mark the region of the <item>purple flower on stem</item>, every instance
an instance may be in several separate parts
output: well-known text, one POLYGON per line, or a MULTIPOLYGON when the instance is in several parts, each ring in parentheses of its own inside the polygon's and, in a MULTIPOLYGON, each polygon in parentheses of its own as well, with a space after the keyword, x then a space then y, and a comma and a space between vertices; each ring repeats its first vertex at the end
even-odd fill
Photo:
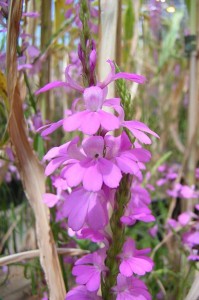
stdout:
MULTIPOLYGON (((106 184, 109 188, 114 188, 118 186, 122 176, 120 169, 110 160, 106 159, 103 155, 104 155, 104 141, 103 137, 99 136, 93 136, 84 140, 80 150, 77 146, 77 139, 71 142, 69 146, 66 145, 67 151, 64 156, 60 155, 59 146, 57 149, 53 148, 51 150, 55 149, 53 153, 54 157, 46 169, 46 174, 52 173, 56 168, 58 166, 63 163, 68 165, 62 170, 61 176, 66 179, 67 182, 70 187, 78 186, 82 181, 84 189, 91 191, 99 191, 102 187, 102 183, 106 184)), ((45 157, 46 159, 50 158, 48 152, 45 157)))
POLYGON ((145 149, 139 148, 133 148, 132 150, 132 145, 128 137, 124 131, 121 135, 122 136, 115 137, 108 135, 105 136, 106 157, 107 157, 113 160, 123 173, 128 174, 128 173, 137 176, 138 178, 142 177, 140 170, 140 162, 145 162, 145 163, 149 161, 151 157, 150 152, 145 149))
POLYGON ((140 207, 149 205, 151 201, 150 195, 147 190, 142 187, 136 183, 136 185, 131 188, 131 198, 135 206, 140 207))
POLYGON ((143 123, 138 121, 133 120, 131 121, 123 121, 122 125, 126 128, 136 137, 139 142, 146 144, 151 144, 151 140, 145 133, 151 134, 157 138, 159 138, 159 137, 156 133, 149 129, 149 127, 143 123))
POLYGON ((78 231, 83 227, 85 223, 92 229, 97 230, 104 228, 108 221, 108 216, 105 197, 103 191, 95 192, 91 192, 87 191, 82 188, 78 188, 73 190, 71 194, 65 196, 64 202, 62 208, 62 217, 68 217, 68 224, 74 231, 78 231))
POLYGON ((110 131, 119 128, 120 123, 118 118, 112 114, 104 111, 101 106, 106 105, 106 102, 108 103, 108 100, 106 101, 105 100, 107 92, 107 89, 102 90, 100 87, 94 86, 90 87, 85 89, 83 95, 84 104, 86 109, 82 111, 77 112, 65 119, 63 124, 64 130, 69 131, 79 130, 85 133, 90 135, 94 134, 99 130, 100 126, 105 130, 110 131))
POLYGON ((102 300, 102 299, 99 295, 98 297, 96 292, 92 292, 88 291, 84 285, 82 285, 74 288, 70 291, 67 294, 65 300, 78 300, 76 299, 83 300, 102 300))
POLYGON ((92 292, 98 290, 100 286, 101 273, 105 271, 107 271, 107 266, 106 268, 104 264, 105 256, 105 248, 103 248, 91 254, 89 254, 83 257, 76 261, 75 265, 72 271, 72 274, 76 276, 76 281, 78 284, 82 284, 86 285, 87 290, 92 292))
POLYGON ((116 300, 150 300, 152 299, 145 284, 140 280, 136 278, 132 277, 127 278, 124 276, 120 274, 119 274, 117 278, 117 286, 113 287, 113 290, 116 295, 116 300))
POLYGON ((155 217, 152 215, 151 211, 148 207, 144 205, 140 207, 137 207, 137 205, 135 205, 133 200, 131 199, 126 209, 124 216, 121 217, 121 222, 127 225, 133 225, 137 222, 135 221, 151 222, 155 221, 155 217))
POLYGON ((124 244, 122 253, 118 256, 120 257, 122 261, 119 268, 120 269, 120 273, 125 276, 128 277, 132 276, 134 274, 141 275, 145 275, 147 271, 148 272, 151 272, 152 269, 154 264, 152 260, 148 257, 145 255, 150 252, 150 248, 139 250, 135 248, 135 242, 130 238, 128 238, 126 242, 124 244))
MULTIPOLYGON (((144 77, 140 75, 130 73, 118 72, 120 73, 115 73, 115 67, 113 62, 109 60, 107 62, 109 63, 111 67, 111 71, 107 77, 102 83, 98 83, 97 86, 98 87, 102 89, 103 89, 108 86, 107 85, 116 80, 121 78, 132 81, 142 84, 145 82, 145 77, 144 77)), ((51 83, 49 83, 34 93, 37 95, 41 93, 45 92, 54 88, 63 87, 69 87, 81 93, 85 92, 83 91, 86 89, 73 80, 69 74, 69 71, 72 65, 68 65, 65 72, 66 78, 66 82, 59 81, 55 81, 51 83)))

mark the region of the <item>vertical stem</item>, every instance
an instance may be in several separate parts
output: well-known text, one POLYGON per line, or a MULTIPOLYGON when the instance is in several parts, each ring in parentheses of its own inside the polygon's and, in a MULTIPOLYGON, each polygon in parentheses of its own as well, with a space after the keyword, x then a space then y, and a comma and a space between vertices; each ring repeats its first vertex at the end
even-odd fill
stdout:
POLYGON ((116 41, 116 61, 117 65, 121 66, 121 58, 122 50, 121 52, 122 48, 121 46, 122 36, 122 0, 118 0, 118 9, 117 24, 116 41))
POLYGON ((83 81, 85 86, 91 86, 96 83, 95 73, 94 75, 93 71, 91 74, 90 67, 90 54, 92 50, 92 41, 91 36, 89 23, 90 17, 90 12, 89 1, 87 0, 81 0, 80 3, 80 14, 79 16, 82 23, 81 39, 81 43, 79 51, 79 56, 82 63, 83 71, 83 81))
POLYGON ((111 291, 112 287, 116 284, 117 276, 119 272, 119 263, 118 256, 121 252, 125 239, 125 226, 121 223, 120 219, 124 214, 126 206, 130 198, 130 192, 131 178, 127 175, 125 175, 121 182, 118 190, 116 194, 116 198, 115 205, 112 216, 110 220, 110 225, 112 233, 112 240, 109 248, 107 252, 107 257, 104 264, 108 267, 109 271, 107 275, 104 280, 104 282, 102 278, 102 296, 104 300, 112 299, 111 295, 111 291))
MULTIPOLYGON (((41 1, 41 53, 45 50, 47 45, 49 41, 49 37, 51 37, 52 33, 51 15, 52 7, 52 0, 47 0, 49 1, 41 1)), ((51 59, 49 54, 46 58, 45 62, 43 63, 42 68, 40 80, 40 86, 43 86, 49 82, 50 82, 50 71, 51 59)), ((49 118, 50 108, 50 91, 49 91, 42 95, 41 104, 41 108, 42 116, 45 121, 48 115, 49 118)))
MULTIPOLYGON (((106 1, 108 0, 101 0, 100 5, 101 9, 100 22, 100 38, 99 45, 100 43, 99 50, 99 58, 98 62, 99 78, 101 82, 107 75, 110 69, 109 65, 106 63, 107 59, 115 60, 116 56, 116 33, 118 17, 118 1, 112 0, 106 1)), ((108 93, 108 98, 113 98, 114 96, 114 84, 110 84, 109 86, 108 93)))
MULTIPOLYGON (((189 97, 188 120, 187 143, 191 148, 189 157, 187 163, 187 172, 188 178, 187 176, 188 184, 190 185, 194 184, 195 180, 195 171, 197 159, 197 140, 196 136, 197 136, 198 115, 199 109, 198 111, 197 78, 197 50, 196 48, 192 50, 190 57, 190 76, 189 97)), ((191 1, 190 20, 190 27, 191 35, 196 36, 197 11, 198 5, 198 0, 196 1, 191 1)), ((193 210, 194 204, 195 202, 193 198, 192 201, 186 201, 186 205, 185 210, 193 210)))

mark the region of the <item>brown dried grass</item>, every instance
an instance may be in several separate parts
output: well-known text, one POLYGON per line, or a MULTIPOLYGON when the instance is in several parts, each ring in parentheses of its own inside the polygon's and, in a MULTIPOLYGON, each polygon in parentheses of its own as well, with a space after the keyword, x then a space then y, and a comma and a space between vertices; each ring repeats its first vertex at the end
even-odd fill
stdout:
POLYGON ((26 130, 26 126, 23 114, 22 101, 22 94, 24 94, 24 84, 19 82, 17 70, 17 41, 19 33, 19 27, 23 1, 21 0, 12 0, 10 6, 10 7, 7 42, 7 80, 8 84, 7 89, 10 107, 8 127, 11 141, 18 165, 25 192, 34 212, 36 223, 37 239, 40 251, 40 261, 44 271, 50 294, 50 299, 55 300, 60 300, 64 299, 66 293, 54 239, 49 224, 49 211, 42 201, 42 196, 45 191, 45 178, 43 168, 40 164, 28 140, 26 130))

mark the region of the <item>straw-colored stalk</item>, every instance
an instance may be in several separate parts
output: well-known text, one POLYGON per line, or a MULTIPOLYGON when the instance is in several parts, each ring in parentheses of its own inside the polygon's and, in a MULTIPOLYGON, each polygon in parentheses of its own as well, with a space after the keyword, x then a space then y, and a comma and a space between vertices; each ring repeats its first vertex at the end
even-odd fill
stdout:
POLYGON ((66 294, 60 266, 57 252, 53 236, 49 224, 49 211, 42 201, 42 196, 45 191, 45 178, 43 168, 39 163, 29 143, 26 131, 26 125, 24 119, 22 105, 22 94, 24 89, 24 85, 20 85, 17 72, 17 56, 16 52, 17 46, 17 41, 19 33, 19 27, 23 2, 22 0, 12 0, 10 3, 10 7, 7 42, 7 82, 9 82, 7 90, 9 103, 10 103, 9 120, 8 124, 10 137, 18 165, 25 192, 34 212, 36 223, 37 238, 40 251, 40 261, 44 271, 49 290, 49 295, 51 300, 63 300, 66 294))
MULTIPOLYGON (((41 53, 42 51, 43 53, 46 48, 49 41, 49 37, 53 36, 52 35, 52 15, 51 17, 52 0, 47 0, 49 1, 41 1, 41 53)), ((49 52, 47 52, 46 55, 45 60, 42 65, 42 67, 40 79, 40 86, 44 86, 46 84, 51 81, 51 56, 49 52)), ((42 116, 44 120, 49 119, 51 119, 51 107, 52 109, 51 93, 52 92, 48 91, 46 93, 41 96, 41 101, 40 99, 42 116)))
MULTIPOLYGON (((100 3, 100 9, 101 13, 100 18, 100 39, 99 56, 98 67, 99 77, 100 81, 104 79, 110 71, 110 67, 109 66, 106 62, 107 59, 115 60, 116 56, 116 35, 117 31, 118 11, 118 1, 112 0, 107 1, 105 0, 101 0, 100 3)), ((114 97, 114 86, 112 83, 109 87, 108 93, 108 97, 114 97)))

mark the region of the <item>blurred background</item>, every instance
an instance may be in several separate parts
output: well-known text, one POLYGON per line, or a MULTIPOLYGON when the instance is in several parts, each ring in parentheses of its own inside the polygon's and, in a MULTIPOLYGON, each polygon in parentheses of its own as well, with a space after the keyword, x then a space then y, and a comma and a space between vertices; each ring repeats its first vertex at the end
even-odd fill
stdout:
MULTIPOLYGON (((131 95, 132 118, 144 122, 161 137, 149 147, 152 154, 152 160, 145 173, 143 185, 148 188, 152 196, 152 209, 157 221, 153 224, 137 223, 133 230, 129 226, 128 233, 135 238, 142 247, 152 247, 152 256, 155 262, 155 269, 146 279, 154 299, 183 300, 197 300, 198 294, 190 294, 193 288, 199 291, 197 280, 198 276, 199 225, 198 221, 199 147, 198 137, 199 95, 198 33, 199 27, 199 0, 100 0, 91 2, 90 28, 98 50, 98 79, 103 80, 109 70, 106 59, 113 59, 121 70, 125 72, 143 74, 147 79, 146 84, 139 86, 135 83, 127 83, 126 87, 131 95), (192 233, 191 240, 186 240, 192 233)), ((50 137, 42 138, 37 128, 63 118, 65 111, 70 108, 72 100, 77 96, 73 90, 57 89, 35 97, 35 91, 47 83, 56 80, 65 81, 65 69, 68 64, 72 64, 71 75, 77 81, 82 82, 81 64, 78 58, 77 48, 80 37, 81 24, 78 15, 78 1, 52 0, 45 1, 37 0, 24 0, 20 32, 17 50, 19 75, 24 82, 24 96, 23 109, 26 120, 28 137, 40 161, 50 147, 59 145, 69 137, 60 129, 50 137)), ((6 45, 9 5, 9 1, 0 1, 0 187, 0 256, 38 248, 34 227, 35 219, 26 198, 7 130, 8 115, 7 110, 6 75, 6 45)), ((0 268, 0 300, 35 299, 45 299, 46 285, 38 258, 1 267, 0 268)), ((81 249, 92 249, 93 245, 86 241, 77 242, 67 235, 66 224, 57 221, 54 209, 51 209, 51 224, 56 242, 60 247, 77 243, 81 249)), ((66 256, 61 260, 63 270, 70 272, 73 259, 66 256)), ((118 95, 117 86, 113 86, 109 91, 109 96, 118 95)), ((53 190, 51 183, 47 182, 48 190, 53 190)))

